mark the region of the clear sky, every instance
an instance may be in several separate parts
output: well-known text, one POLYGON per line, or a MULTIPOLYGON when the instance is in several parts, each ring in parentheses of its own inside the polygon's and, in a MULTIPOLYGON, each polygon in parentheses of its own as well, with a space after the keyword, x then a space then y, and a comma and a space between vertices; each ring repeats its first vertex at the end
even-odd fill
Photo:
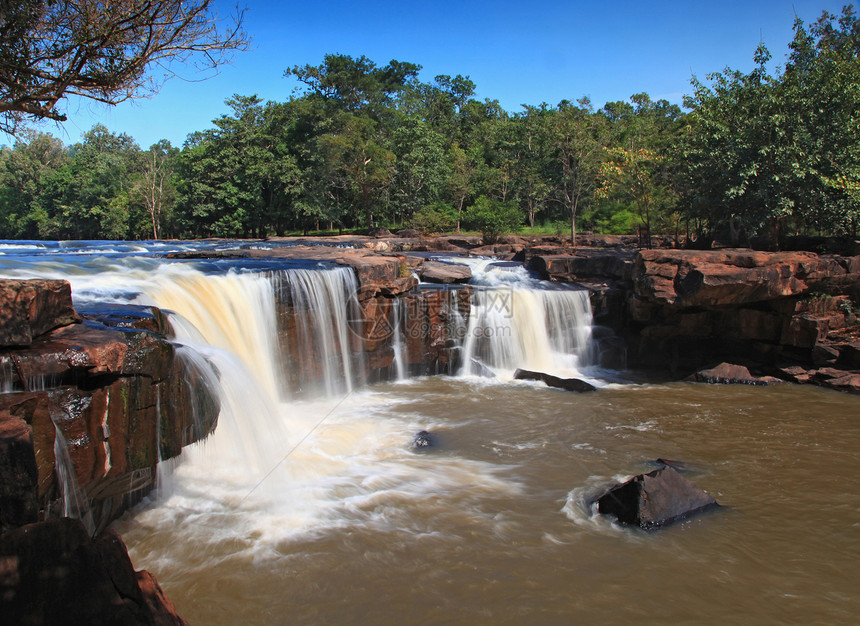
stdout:
MULTIPOLYGON (((111 107, 99 104, 71 102, 65 109, 70 120, 61 126, 45 124, 38 129, 58 135, 67 145, 75 142, 96 123, 133 136, 143 149, 163 138, 180 147, 189 133, 211 127, 212 120, 229 111, 223 102, 233 94, 257 95, 265 100, 287 100, 297 83, 282 76, 286 67, 320 63, 327 52, 367 57, 382 66, 394 59, 422 65, 421 80, 430 81, 438 74, 469 76, 477 86, 477 98, 498 99, 506 111, 517 112, 522 104, 556 103, 588 95, 596 107, 642 92, 680 104, 683 94, 690 92, 690 78, 729 67, 749 71, 753 53, 760 40, 768 46, 776 64, 783 64, 796 15, 809 24, 825 10, 838 14, 846 1, 812 0, 666 0, 602 2, 598 0, 436 0, 292 2, 238 0, 246 9, 246 30, 253 39, 250 51, 241 53, 215 77, 201 82, 171 79, 156 96, 111 107)), ((229 12, 235 4, 229 0, 216 0, 221 11, 229 12)), ((189 70, 181 73, 188 78, 198 78, 189 70)))

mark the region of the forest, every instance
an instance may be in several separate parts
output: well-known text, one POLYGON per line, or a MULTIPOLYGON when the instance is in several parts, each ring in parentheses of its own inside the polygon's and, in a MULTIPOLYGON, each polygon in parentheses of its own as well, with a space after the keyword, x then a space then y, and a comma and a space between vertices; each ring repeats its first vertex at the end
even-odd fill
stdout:
POLYGON ((190 134, 181 148, 163 140, 144 150, 130 137, 97 125, 70 147, 51 134, 24 129, 13 146, 0 148, 0 239, 117 239, 261 237, 325 230, 354 231, 373 227, 414 228, 423 233, 475 230, 493 236, 523 229, 551 234, 655 232, 707 245, 716 238, 738 243, 753 237, 793 234, 856 235, 860 213, 860 23, 849 5, 837 16, 826 12, 811 25, 798 20, 784 63, 774 68, 769 50, 762 44, 753 52, 754 68, 747 73, 729 68, 693 80, 682 107, 641 94, 597 108, 587 98, 523 106, 522 112, 506 112, 496 100, 475 98, 476 86, 467 76, 439 75, 431 83, 419 80, 420 65, 393 60, 382 66, 367 58, 328 53, 319 65, 292 66, 284 71, 303 87, 285 102, 263 101, 254 95, 233 95, 226 102, 231 112, 211 122, 213 127, 190 134))

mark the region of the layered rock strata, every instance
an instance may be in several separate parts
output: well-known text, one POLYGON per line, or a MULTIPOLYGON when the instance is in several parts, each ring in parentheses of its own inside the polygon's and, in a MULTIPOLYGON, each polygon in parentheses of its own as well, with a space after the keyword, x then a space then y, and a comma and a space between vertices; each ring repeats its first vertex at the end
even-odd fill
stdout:
POLYGON ((680 375, 723 361, 740 362, 796 382, 813 382, 845 390, 860 367, 860 327, 857 322, 860 299, 860 256, 821 255, 810 252, 769 253, 743 249, 700 251, 676 250, 587 250, 563 253, 557 250, 532 250, 528 265, 548 279, 581 283, 591 290, 596 322, 611 327, 627 340, 629 364, 640 367, 666 367, 680 375), (803 373, 788 374, 786 367, 800 367, 803 373), (827 368, 838 370, 842 375, 821 371, 827 368))
POLYGON ((217 396, 178 356, 176 349, 165 337, 170 331, 164 314, 152 307, 98 307, 82 317, 73 309, 69 285, 63 281, 0 281, 0 314, 4 322, 0 352, 0 557, 0 607, 14 623, 82 623, 95 620, 129 624, 182 623, 150 573, 134 571, 120 539, 104 528, 154 487, 158 461, 179 455, 183 446, 203 438, 215 428, 219 407, 217 396))

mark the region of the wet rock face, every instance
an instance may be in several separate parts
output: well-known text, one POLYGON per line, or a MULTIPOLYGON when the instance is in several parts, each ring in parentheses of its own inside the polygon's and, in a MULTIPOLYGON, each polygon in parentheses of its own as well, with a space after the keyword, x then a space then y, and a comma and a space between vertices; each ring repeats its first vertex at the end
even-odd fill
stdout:
POLYGON ((16 280, 0 279, 0 346, 25 346, 30 344, 34 338, 55 328, 77 322, 79 318, 72 305, 70 284, 60 280, 16 280))
POLYGON ((31 452, 37 470, 37 490, 40 508, 50 509, 61 494, 56 478, 55 440, 59 431, 65 441, 70 461, 78 485, 92 513, 97 530, 103 528, 154 487, 157 461, 178 455, 182 447, 203 438, 214 428, 219 408, 217 397, 178 363, 170 361, 154 369, 162 374, 161 379, 143 375, 82 377, 83 387, 66 385, 39 392, 20 392, 0 396, 0 408, 32 429, 33 445, 31 452))
MULTIPOLYGON (((96 530, 102 529, 153 487, 157 462, 178 455, 183 446, 205 437, 214 428, 220 408, 215 390, 208 389, 200 376, 178 359, 174 346, 154 329, 168 331, 165 315, 150 307, 112 307, 111 313, 100 312, 97 319, 66 325, 32 337, 26 346, 0 348, 0 383, 9 393, 0 394, 0 473, 4 477, 0 491, 0 515, 4 529, 32 521, 32 495, 35 488, 38 511, 45 515, 61 507, 55 447, 58 432, 65 442, 71 468, 86 506, 91 512, 96 530)), ((48 290, 48 296, 35 296, 31 301, 50 301, 56 292, 68 294, 68 289, 56 289, 55 281, 19 281, 22 297, 10 299, 19 302, 33 290, 48 290)), ((70 318, 63 311, 72 304, 69 298, 60 307, 54 321, 70 318)), ((12 286, 6 281, 7 296, 12 286)))
POLYGON ((94 541, 80 520, 55 517, 67 513, 92 520, 91 529, 98 533, 153 487, 157 461, 180 454, 181 447, 206 436, 214 428, 220 408, 215 391, 207 388, 199 375, 187 369, 163 334, 169 331, 164 314, 150 307, 112 307, 111 311, 91 312, 84 324, 72 308, 69 285, 61 281, 0 281, 0 383, 7 393, 0 393, 0 613, 4 623, 61 624, 183 624, 151 574, 134 571, 120 537, 109 532, 94 541), (62 492, 73 488, 79 504, 69 512, 62 507, 62 492))
POLYGON ((615 517, 621 524, 648 529, 656 528, 687 517, 719 506, 713 498, 669 465, 646 474, 641 474, 620 485, 614 487, 597 499, 599 513, 615 517))
POLYGON ((110 531, 93 541, 80 521, 60 518, 25 526, 0 535, 0 613, 7 624, 55 624, 180 625, 184 623, 151 575, 146 571, 135 572, 120 536, 110 531))
MULTIPOLYGON (((860 291, 860 257, 843 257, 802 252, 761 252, 739 249, 702 251, 674 250, 646 250, 635 252, 629 279, 608 262, 601 271, 600 263, 547 258, 543 264, 569 279, 576 277, 563 271, 581 271, 596 291, 592 300, 601 323, 610 325, 627 339, 629 362, 635 367, 665 367, 682 376, 711 363, 738 359, 761 366, 764 370, 796 364, 808 369, 830 367, 841 369, 847 374, 858 373, 855 345, 860 291), (613 296, 620 291, 626 294, 622 300, 613 296)), ((800 382, 819 382, 822 378, 810 377, 800 382)))
POLYGON ((39 507, 38 492, 38 472, 33 444, 32 429, 23 419, 12 415, 7 411, 0 411, 0 533, 38 520, 39 507))

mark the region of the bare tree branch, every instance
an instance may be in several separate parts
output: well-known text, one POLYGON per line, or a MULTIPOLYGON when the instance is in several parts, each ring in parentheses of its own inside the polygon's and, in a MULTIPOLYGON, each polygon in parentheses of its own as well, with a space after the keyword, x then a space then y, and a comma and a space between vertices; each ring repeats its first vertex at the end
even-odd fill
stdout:
POLYGON ((163 83, 176 74, 174 67, 190 65, 197 71, 211 71, 230 61, 234 51, 248 49, 249 39, 243 28, 244 10, 237 8, 229 21, 220 20, 210 0, 0 0, 0 130, 14 135, 30 122, 42 119, 65 121, 66 115, 57 108, 60 101, 72 94, 112 105, 156 93, 163 83), (163 74, 150 71, 155 67, 162 68, 163 74))

